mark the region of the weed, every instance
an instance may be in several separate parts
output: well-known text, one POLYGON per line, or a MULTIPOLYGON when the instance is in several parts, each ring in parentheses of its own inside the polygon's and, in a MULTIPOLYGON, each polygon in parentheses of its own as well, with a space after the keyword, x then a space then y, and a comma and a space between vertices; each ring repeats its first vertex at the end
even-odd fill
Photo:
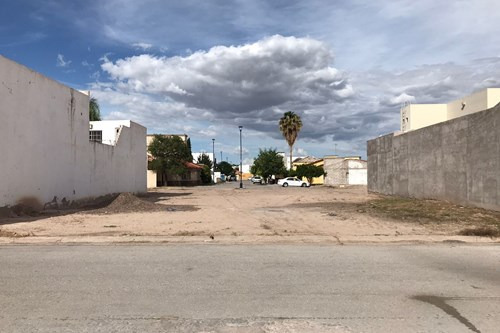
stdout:
POLYGON ((459 235, 468 236, 493 237, 492 238, 496 237, 500 237, 500 229, 496 227, 481 226, 483 227, 468 228, 462 229, 459 233, 459 235))

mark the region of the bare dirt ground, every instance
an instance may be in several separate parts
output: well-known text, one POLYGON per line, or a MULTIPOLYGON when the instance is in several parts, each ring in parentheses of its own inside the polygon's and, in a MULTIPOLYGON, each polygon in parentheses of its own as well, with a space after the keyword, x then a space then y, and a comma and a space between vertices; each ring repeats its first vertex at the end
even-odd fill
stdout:
POLYGON ((306 242, 325 243, 370 242, 436 242, 440 241, 497 242, 500 231, 500 212, 458 206, 436 201, 391 198, 367 193, 366 187, 336 188, 322 187, 300 188, 284 188, 274 185, 253 185, 246 182, 245 189, 237 189, 237 182, 214 186, 184 188, 176 187, 156 189, 139 198, 129 194, 123 194, 104 207, 88 210, 55 212, 33 216, 0 219, 0 243, 73 242, 204 242, 251 243, 306 242))

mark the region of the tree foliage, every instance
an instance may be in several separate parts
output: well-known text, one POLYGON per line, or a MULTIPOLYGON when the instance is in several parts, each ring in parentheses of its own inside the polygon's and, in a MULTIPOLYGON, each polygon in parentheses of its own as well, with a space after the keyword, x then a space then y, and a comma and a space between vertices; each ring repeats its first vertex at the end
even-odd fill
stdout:
POLYGON ((265 178, 267 178, 272 175, 283 175, 286 171, 284 163, 283 158, 275 149, 260 149, 258 155, 253 164, 251 168, 251 173, 255 175, 259 175, 265 178))
POLYGON ((308 164, 304 165, 299 165, 296 170, 296 177, 301 178, 305 177, 308 181, 310 183, 312 183, 312 178, 317 177, 319 177, 325 174, 324 170, 322 166, 316 166, 311 164, 308 164))
POLYGON ((235 173, 233 168, 231 164, 225 161, 222 161, 216 165, 216 170, 227 176, 232 175, 235 173))
POLYGON ((188 149, 190 156, 191 154, 191 159, 188 161, 191 162, 193 161, 192 156, 192 151, 191 142, 190 138, 187 138, 186 144, 187 144, 188 149))
POLYGON ((212 162, 210 158, 207 154, 203 153, 202 154, 198 156, 197 160, 197 164, 201 164, 207 166, 210 170, 212 167, 212 162))
POLYGON ((178 136, 167 137, 156 134, 148 149, 154 159, 150 163, 150 168, 166 175, 167 173, 177 175, 185 174, 188 171, 184 163, 192 161, 192 156, 189 152, 187 144, 178 136))
POLYGON ((211 169, 209 166, 205 165, 203 165, 203 168, 201 172, 201 179, 203 184, 210 184, 212 181, 211 173, 211 169))
POLYGON ((292 165, 292 158, 293 146, 302 127, 302 122, 300 116, 291 111, 285 112, 282 118, 280 118, 279 125, 280 130, 282 134, 287 142, 289 146, 290 152, 290 168, 292 165))
POLYGON ((89 101, 89 120, 92 121, 100 121, 101 119, 100 111, 100 107, 98 102, 96 98, 92 97, 89 101))

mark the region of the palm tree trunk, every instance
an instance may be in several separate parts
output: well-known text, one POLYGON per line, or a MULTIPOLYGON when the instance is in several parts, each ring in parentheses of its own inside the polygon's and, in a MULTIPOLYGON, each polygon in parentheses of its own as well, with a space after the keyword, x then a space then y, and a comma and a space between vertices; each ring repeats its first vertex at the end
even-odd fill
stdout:
POLYGON ((290 170, 292 170, 292 163, 293 159, 292 158, 293 147, 294 146, 290 145, 290 170))

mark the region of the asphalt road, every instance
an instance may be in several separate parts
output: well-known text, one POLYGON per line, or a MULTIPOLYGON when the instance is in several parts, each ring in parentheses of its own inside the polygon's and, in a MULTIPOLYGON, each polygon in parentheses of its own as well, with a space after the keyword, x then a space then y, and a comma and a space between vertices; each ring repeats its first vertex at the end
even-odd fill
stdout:
POLYGON ((318 246, 306 245, 280 246, 159 245, 46 246, 0 246, 0 332, 500 332, 500 246, 434 245, 318 246))

